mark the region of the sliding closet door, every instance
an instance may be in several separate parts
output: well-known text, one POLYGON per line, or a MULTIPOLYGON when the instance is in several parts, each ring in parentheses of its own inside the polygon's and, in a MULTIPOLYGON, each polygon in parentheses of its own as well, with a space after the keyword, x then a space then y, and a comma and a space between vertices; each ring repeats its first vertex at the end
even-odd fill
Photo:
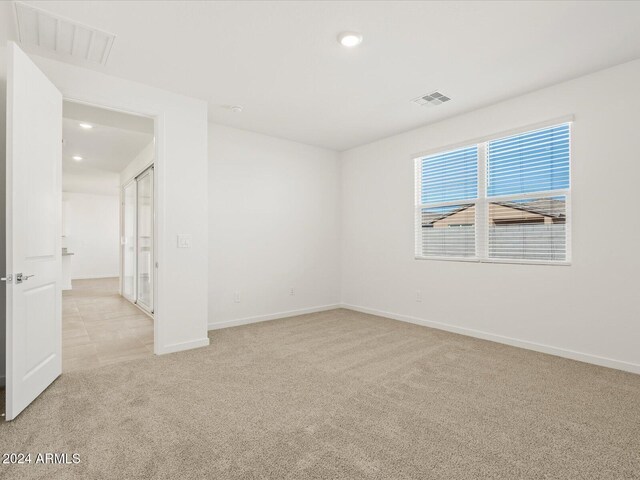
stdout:
POLYGON ((150 168, 137 178, 137 289, 137 297, 136 301, 139 306, 152 313, 153 309, 153 244, 154 216, 153 205, 154 201, 153 186, 153 168, 150 168))
POLYGON ((123 222, 122 245, 122 293, 125 298, 132 302, 136 302, 136 294, 135 290, 136 278, 136 209, 136 184, 135 180, 125 186, 123 190, 123 209, 122 214, 123 222))

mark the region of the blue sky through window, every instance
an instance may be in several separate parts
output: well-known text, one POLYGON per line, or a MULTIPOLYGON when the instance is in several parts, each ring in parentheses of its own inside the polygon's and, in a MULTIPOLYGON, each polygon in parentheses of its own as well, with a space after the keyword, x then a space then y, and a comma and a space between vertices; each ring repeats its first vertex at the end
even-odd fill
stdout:
POLYGON ((498 196, 538 192, 569 188, 569 182, 570 132, 568 123, 552 127, 491 141, 487 143, 488 196, 498 196))
POLYGON ((421 160, 421 203, 429 203, 473 199, 478 196, 478 146, 472 146, 426 157, 421 160))

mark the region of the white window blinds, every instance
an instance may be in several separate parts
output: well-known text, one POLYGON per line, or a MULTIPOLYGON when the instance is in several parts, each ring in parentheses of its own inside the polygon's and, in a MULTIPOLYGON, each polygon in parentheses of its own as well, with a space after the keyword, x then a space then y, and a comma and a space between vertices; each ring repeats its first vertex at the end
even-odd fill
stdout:
POLYGON ((477 197, 478 177, 477 169, 478 151, 477 146, 464 148, 453 151, 427 157, 422 160, 421 170, 422 188, 422 203, 425 204, 467 199, 473 199, 477 197))
POLYGON ((476 257, 475 240, 475 201, 478 196, 478 146, 473 146, 426 157, 420 160, 420 203, 418 213, 419 255, 432 257, 476 257))
POLYGON ((561 261, 567 260, 566 238, 567 216, 567 199, 569 186, 570 150, 570 124, 564 124, 487 142, 487 184, 489 201, 489 258, 561 261))
POLYGON ((416 215, 416 256, 420 258, 446 258, 504 262, 555 263, 568 261, 568 223, 570 192, 570 123, 565 123, 510 136, 489 140, 480 144, 420 158, 416 161, 417 190, 416 215))

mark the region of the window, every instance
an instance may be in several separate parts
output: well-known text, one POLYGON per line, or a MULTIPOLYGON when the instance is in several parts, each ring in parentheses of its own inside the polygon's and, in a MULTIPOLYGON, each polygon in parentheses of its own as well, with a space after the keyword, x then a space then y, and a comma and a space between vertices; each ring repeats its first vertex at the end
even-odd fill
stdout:
POLYGON ((478 146, 472 146, 423 158, 419 161, 420 191, 420 204, 418 213, 420 225, 420 250, 422 256, 437 257, 476 257, 475 234, 475 207, 478 195, 478 146))
POLYGON ((568 262, 568 218, 570 194, 570 124, 566 123, 492 140, 416 159, 416 257, 470 260, 493 262, 558 263, 568 262))

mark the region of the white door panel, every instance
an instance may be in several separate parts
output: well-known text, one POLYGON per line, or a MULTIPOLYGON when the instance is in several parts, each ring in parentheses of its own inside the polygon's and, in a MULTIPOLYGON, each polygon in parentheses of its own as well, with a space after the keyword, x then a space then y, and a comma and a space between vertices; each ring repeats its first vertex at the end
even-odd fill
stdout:
POLYGON ((6 419, 12 420, 61 374, 61 149, 62 127, 62 95, 25 53, 11 42, 8 49, 7 88, 7 272, 13 274, 13 282, 7 282, 7 326, 6 419), (24 277, 21 283, 16 276, 20 273, 24 277))

